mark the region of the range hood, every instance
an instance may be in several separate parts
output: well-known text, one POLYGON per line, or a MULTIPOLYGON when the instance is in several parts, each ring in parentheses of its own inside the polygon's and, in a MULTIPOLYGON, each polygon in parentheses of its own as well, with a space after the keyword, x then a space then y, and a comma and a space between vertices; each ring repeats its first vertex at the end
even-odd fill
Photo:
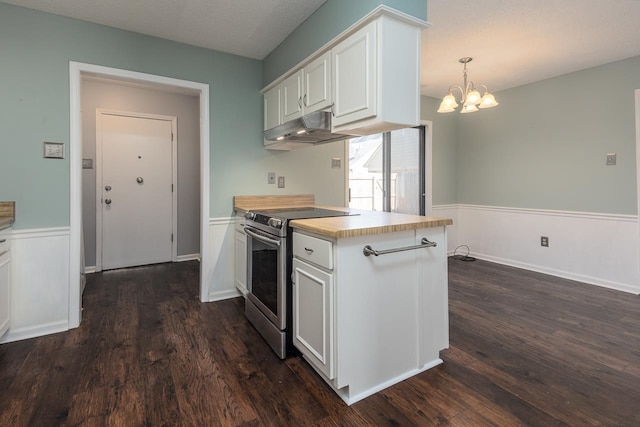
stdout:
POLYGON ((324 111, 315 111, 299 118, 282 124, 273 128, 264 131, 264 138, 269 141, 280 142, 284 143, 289 142, 293 142, 303 144, 317 144, 352 138, 354 136, 348 135, 331 133, 331 113, 324 111))

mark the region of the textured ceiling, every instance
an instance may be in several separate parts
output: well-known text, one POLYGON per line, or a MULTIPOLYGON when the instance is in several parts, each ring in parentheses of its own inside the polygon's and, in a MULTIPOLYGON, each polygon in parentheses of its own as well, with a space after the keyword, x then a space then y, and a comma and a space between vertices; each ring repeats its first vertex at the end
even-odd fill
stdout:
POLYGON ((423 32, 423 42, 421 80, 423 94, 441 98, 452 84, 462 85, 462 66, 457 59, 468 56, 475 58, 468 66, 468 76, 474 83, 487 85, 490 91, 497 91, 631 57, 640 55, 640 1, 634 0, 428 0, 428 19, 432 26, 423 32))
POLYGON ((326 0, 2 0, 2 2, 74 18, 220 51, 261 60, 276 47, 326 0))
MULTIPOLYGON (((421 93, 440 98, 452 84, 462 85, 462 66, 457 60, 469 55, 475 59, 469 65, 469 78, 477 84, 486 84, 491 91, 497 91, 619 60, 640 55, 640 0, 428 0, 428 19, 432 26, 423 31, 421 93)), ((44 11, 261 60, 326 0, 0 0, 2 2, 44 11)))

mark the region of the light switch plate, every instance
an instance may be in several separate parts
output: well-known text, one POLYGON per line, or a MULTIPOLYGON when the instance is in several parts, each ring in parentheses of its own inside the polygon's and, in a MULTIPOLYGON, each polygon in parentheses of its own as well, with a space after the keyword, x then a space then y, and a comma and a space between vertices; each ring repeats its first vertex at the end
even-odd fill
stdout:
POLYGON ((268 172, 268 184, 275 184, 275 178, 276 176, 274 172, 268 172))
POLYGON ((332 158, 331 163, 331 167, 334 168, 341 168, 341 159, 339 158, 332 158))
POLYGON ((44 152, 44 158, 64 159, 64 144, 56 142, 43 142, 44 152))
POLYGON ((607 166, 616 165, 617 156, 616 153, 607 153, 606 164, 607 166))
POLYGON ((82 169, 93 169, 93 159, 82 159, 82 169))

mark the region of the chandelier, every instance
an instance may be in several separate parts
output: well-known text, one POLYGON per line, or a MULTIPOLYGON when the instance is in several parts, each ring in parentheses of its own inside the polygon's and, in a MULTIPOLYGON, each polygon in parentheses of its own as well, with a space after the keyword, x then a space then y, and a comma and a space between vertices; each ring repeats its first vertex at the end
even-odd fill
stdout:
POLYGON ((446 113, 453 112, 459 105, 453 93, 455 91, 460 92, 460 102, 464 102, 460 113, 469 113, 478 111, 478 109, 491 108, 499 105, 494 96, 490 93, 485 85, 476 85, 472 82, 467 80, 467 63, 471 62, 473 58, 469 57, 464 57, 459 59, 460 63, 464 64, 463 74, 464 78, 463 87, 456 85, 450 86, 447 95, 444 96, 437 113, 446 113), (478 89, 485 91, 482 96, 478 89))

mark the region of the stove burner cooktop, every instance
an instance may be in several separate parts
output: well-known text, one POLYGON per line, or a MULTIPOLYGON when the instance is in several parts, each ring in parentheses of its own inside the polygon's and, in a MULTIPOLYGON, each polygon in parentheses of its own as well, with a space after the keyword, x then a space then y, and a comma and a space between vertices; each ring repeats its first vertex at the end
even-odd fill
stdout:
POLYGON ((333 210, 311 207, 294 207, 288 208, 269 209, 256 211, 256 213, 263 215, 268 215, 277 218, 286 219, 288 220, 314 218, 332 217, 358 215, 357 214, 350 212, 337 211, 333 210))

